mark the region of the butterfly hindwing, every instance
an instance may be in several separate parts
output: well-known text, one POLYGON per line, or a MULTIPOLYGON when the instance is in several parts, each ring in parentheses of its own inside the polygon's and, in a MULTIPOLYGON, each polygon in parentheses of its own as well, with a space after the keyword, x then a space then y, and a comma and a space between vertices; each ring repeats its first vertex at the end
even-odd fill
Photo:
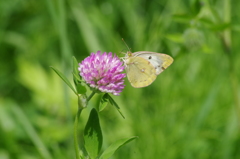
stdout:
POLYGON ((151 84, 156 78, 156 71, 151 63, 142 57, 129 57, 126 64, 127 65, 126 70, 128 79, 132 86, 137 88, 144 87, 145 87, 151 84))

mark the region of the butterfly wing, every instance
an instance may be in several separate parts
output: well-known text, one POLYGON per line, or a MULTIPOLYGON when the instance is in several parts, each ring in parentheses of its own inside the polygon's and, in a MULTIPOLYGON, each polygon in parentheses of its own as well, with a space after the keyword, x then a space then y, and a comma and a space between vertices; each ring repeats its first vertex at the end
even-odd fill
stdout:
POLYGON ((166 54, 152 52, 144 51, 141 51, 133 53, 133 56, 137 57, 141 57, 149 61, 154 67, 156 71, 156 75, 160 74, 163 71, 169 66, 173 63, 173 58, 170 56, 166 54))
POLYGON ((126 61, 126 68, 127 76, 129 81, 133 87, 138 88, 145 87, 151 84, 156 78, 156 71, 152 64, 148 61, 145 59, 141 57, 128 57, 128 58, 126 61))

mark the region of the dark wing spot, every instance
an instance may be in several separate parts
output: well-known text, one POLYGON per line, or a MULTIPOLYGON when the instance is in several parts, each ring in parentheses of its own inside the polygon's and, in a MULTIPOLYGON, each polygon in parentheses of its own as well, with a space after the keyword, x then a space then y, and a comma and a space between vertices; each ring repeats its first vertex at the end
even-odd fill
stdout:
POLYGON ((157 69, 161 67, 159 64, 157 67, 154 68, 157 69))
POLYGON ((152 59, 152 56, 149 56, 148 59, 152 59))
POLYGON ((163 70, 167 69, 163 67, 162 67, 163 70))

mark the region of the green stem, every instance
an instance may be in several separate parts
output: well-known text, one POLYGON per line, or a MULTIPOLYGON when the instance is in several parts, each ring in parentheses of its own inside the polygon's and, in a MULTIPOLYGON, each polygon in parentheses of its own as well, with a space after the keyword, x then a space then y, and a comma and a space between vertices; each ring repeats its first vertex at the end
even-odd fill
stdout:
MULTIPOLYGON (((84 108, 84 107, 79 106, 78 109, 78 111, 75 118, 74 129, 74 142, 76 157, 76 159, 81 159, 81 157, 79 151, 78 135, 78 124, 80 116, 81 113, 84 108)), ((87 99, 87 102, 93 97, 96 92, 94 90, 89 96, 87 99)))
POLYGON ((78 137, 78 123, 80 115, 83 109, 81 108, 79 108, 75 118, 74 129, 74 143, 76 155, 76 159, 81 159, 80 156, 79 150, 78 137))
MULTIPOLYGON (((240 120, 240 101, 238 97, 238 82, 235 69, 235 64, 234 66, 235 60, 235 55, 232 53, 234 52, 232 46, 232 37, 231 30, 229 27, 227 30, 226 28, 224 32, 223 33, 223 42, 225 49, 226 54, 228 55, 230 67, 230 81, 232 86, 232 90, 234 102, 234 105, 235 107, 238 120, 240 120)), ((232 10, 231 6, 231 2, 227 0, 224 0, 224 15, 223 19, 225 23, 231 23, 231 10, 232 10)), ((240 128, 240 123, 239 126, 238 124, 239 128, 240 128)))
POLYGON ((94 95, 96 92, 94 90, 89 96, 87 99, 87 102, 90 101, 90 100, 94 95))

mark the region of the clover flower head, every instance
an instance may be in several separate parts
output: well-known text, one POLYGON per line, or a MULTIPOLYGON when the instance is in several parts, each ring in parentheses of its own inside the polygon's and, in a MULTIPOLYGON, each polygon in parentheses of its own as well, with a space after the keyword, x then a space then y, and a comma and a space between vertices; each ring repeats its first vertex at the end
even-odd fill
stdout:
POLYGON ((91 53, 91 55, 84 59, 79 65, 80 76, 83 78, 90 87, 97 89, 102 92, 111 93, 114 95, 120 95, 120 94, 125 86, 124 83, 124 77, 126 77, 126 74, 122 73, 124 69, 124 66, 122 66, 122 62, 114 53, 114 56, 111 52, 109 53, 103 52, 105 53, 101 54, 101 51, 97 51, 97 53, 91 53))

